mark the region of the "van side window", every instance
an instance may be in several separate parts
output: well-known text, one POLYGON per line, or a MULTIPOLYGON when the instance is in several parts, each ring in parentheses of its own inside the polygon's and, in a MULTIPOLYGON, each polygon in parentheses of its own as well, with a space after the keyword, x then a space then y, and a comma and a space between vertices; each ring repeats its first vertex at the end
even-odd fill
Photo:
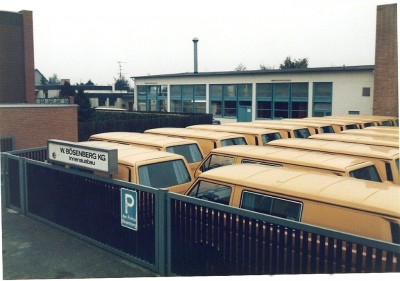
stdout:
POLYGON ((382 182, 382 181, 374 164, 360 169, 354 170, 349 173, 350 177, 366 180, 378 182, 382 182))
POLYGON ((243 159, 241 163, 244 164, 257 164, 269 166, 279 167, 283 167, 283 165, 270 162, 264 161, 258 161, 247 159, 243 159))
POLYGON ((393 176, 390 163, 385 163, 385 167, 387 176, 387 180, 389 181, 393 181, 393 176))
POLYGON ((301 216, 303 204, 301 202, 297 202, 281 198, 250 192, 244 191, 242 195, 241 205, 240 208, 249 210, 274 216, 296 221, 301 221, 301 216))
POLYGON ((392 237, 392 242, 398 244, 400 244, 400 225, 398 223, 394 222, 390 222, 391 231, 392 237))
POLYGON ((187 195, 193 197, 222 204, 227 205, 229 204, 231 193, 232 188, 229 186, 221 185, 216 183, 204 181, 199 181, 191 190, 187 195))
POLYGON ((210 155, 208 158, 200 168, 202 172, 203 172, 219 167, 223 166, 230 165, 234 164, 234 159, 235 158, 226 156, 220 155, 210 155))

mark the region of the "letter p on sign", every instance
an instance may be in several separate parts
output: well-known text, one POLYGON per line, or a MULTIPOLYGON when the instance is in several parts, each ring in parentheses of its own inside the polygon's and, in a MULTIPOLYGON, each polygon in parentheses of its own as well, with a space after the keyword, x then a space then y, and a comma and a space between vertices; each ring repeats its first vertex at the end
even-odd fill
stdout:
POLYGON ((137 192, 133 190, 122 188, 121 187, 120 193, 121 197, 120 201, 121 205, 121 225, 124 227, 137 231, 138 224, 137 219, 137 192))

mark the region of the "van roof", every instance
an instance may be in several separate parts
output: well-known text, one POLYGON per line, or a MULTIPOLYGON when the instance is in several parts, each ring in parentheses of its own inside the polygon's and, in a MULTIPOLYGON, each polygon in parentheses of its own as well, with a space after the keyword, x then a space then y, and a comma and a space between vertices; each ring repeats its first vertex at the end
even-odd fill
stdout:
POLYGON ((265 147, 249 145, 239 145, 235 146, 228 146, 215 149, 211 152, 233 155, 258 159, 274 162, 281 162, 298 165, 312 167, 318 167, 325 169, 342 172, 345 172, 347 168, 355 165, 364 164, 374 165, 372 164, 374 163, 352 156, 333 155, 328 153, 292 149, 288 148, 274 147, 265 147))
POLYGON ((132 146, 123 144, 115 143, 100 141, 88 141, 79 143, 81 144, 94 147, 105 148, 113 148, 118 150, 118 164, 132 165, 144 161, 159 160, 166 161, 171 160, 180 159, 184 160, 183 156, 176 154, 145 148, 132 146))
POLYGON ((264 128, 246 127, 229 126, 213 125, 205 124, 201 124, 199 125, 194 125, 186 127, 187 128, 191 129, 212 130, 216 131, 227 132, 243 134, 262 134, 279 133, 279 131, 277 130, 263 129, 264 128))
POLYGON ((314 120, 296 119, 282 119, 281 122, 285 123, 298 124, 302 126, 319 127, 329 126, 332 125, 328 122, 327 121, 323 122, 314 122, 314 120))
POLYGON ((345 142, 356 143, 362 143, 366 144, 384 146, 395 147, 399 148, 399 140, 394 138, 382 136, 375 135, 377 136, 370 135, 372 136, 355 135, 347 134, 326 133, 324 134, 316 134, 309 137, 309 139, 310 139, 333 140, 345 142))
POLYGON ((306 117, 308 118, 304 118, 304 120, 309 120, 316 123, 326 123, 336 125, 344 125, 342 126, 349 125, 357 124, 354 122, 338 119, 331 119, 319 117, 306 117))
POLYGON ((128 132, 109 132, 107 133, 103 133, 92 135, 91 138, 98 140, 121 141, 125 143, 140 144, 149 144, 153 146, 162 147, 173 145, 193 144, 197 144, 197 142, 193 140, 190 140, 182 138, 172 137, 160 135, 151 135, 142 133, 128 132))
POLYGON ((233 133, 225 132, 216 132, 196 129, 180 128, 168 127, 164 127, 162 128, 150 129, 145 131, 145 133, 150 133, 159 134, 157 133, 166 134, 170 134, 175 136, 179 136, 183 137, 188 136, 198 138, 216 140, 214 139, 218 139, 220 140, 233 138, 244 137, 243 135, 233 133))
POLYGON ((352 129, 348 130, 345 130, 339 133, 342 134, 363 135, 370 136, 386 136, 399 139, 399 134, 393 133, 389 133, 385 131, 381 131, 361 129, 352 129))
POLYGON ((381 146, 369 145, 364 144, 350 143, 335 141, 320 140, 314 139, 282 139, 269 142, 268 145, 273 146, 281 146, 294 148, 298 148, 310 150, 320 150, 331 153, 335 153, 348 154, 360 156, 378 158, 385 159, 389 159, 398 158, 399 154, 399 149, 397 148, 381 146))
POLYGON ((283 124, 270 123, 254 122, 236 122, 234 123, 225 123, 220 125, 223 126, 237 126, 242 127, 240 126, 247 127, 251 127, 269 129, 281 130, 288 131, 300 129, 308 129, 304 126, 302 126, 283 124))
POLYGON ((398 218, 400 218, 400 188, 395 185, 365 181, 361 181, 346 177, 340 177, 318 173, 314 173, 279 167, 271 167, 260 165, 244 164, 225 166, 210 170, 201 174, 199 178, 219 181, 248 187, 266 192, 296 197, 302 199, 324 202, 345 207, 358 209, 366 211, 380 213, 398 218))

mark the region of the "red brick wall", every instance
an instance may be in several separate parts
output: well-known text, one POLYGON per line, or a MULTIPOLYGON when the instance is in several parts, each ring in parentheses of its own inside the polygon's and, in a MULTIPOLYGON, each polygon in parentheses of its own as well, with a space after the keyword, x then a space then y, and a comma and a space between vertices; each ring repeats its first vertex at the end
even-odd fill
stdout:
POLYGON ((35 92, 34 59, 34 49, 33 26, 33 20, 31 11, 21 11, 22 16, 23 20, 24 55, 25 75, 25 83, 26 103, 36 103, 35 92))
POLYGON ((375 61, 374 95, 373 108, 373 114, 378 115, 385 115, 398 116, 398 76, 397 23, 397 4, 391 4, 387 5, 382 5, 377 7, 376 38, 375 61))
POLYGON ((23 28, 22 27, 23 23, 22 16, 18 13, 4 12, 0 10, 0 103, 26 103, 25 73, 23 28))
POLYGON ((0 136, 14 136, 15 140, 14 149, 22 149, 35 147, 46 146, 48 139, 57 139, 71 141, 78 141, 77 106, 72 105, 68 106, 49 106, 27 105, 0 105, 0 136))

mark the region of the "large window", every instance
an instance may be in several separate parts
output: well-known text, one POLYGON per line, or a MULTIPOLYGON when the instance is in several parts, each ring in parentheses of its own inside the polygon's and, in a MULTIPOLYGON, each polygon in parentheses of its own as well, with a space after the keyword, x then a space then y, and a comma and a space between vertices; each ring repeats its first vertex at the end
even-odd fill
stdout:
POLYGON ((308 116, 308 83, 258 83, 256 86, 256 119, 270 119, 293 118, 303 118, 308 116))
POLYGON ((172 85, 170 88, 171 95, 170 100, 171 98, 171 112, 199 113, 206 113, 206 85, 172 85))
POLYGON ((242 197, 241 208, 274 216, 296 221, 301 221, 302 203, 282 198, 267 195, 244 191, 242 197))
POLYGON ((210 113, 216 116, 221 117, 228 117, 236 118, 238 114, 238 106, 251 106, 252 96, 252 84, 227 84, 225 85, 210 85, 210 113))
POLYGON ((313 116, 315 117, 328 116, 332 114, 332 82, 316 82, 314 83, 313 84, 313 116))
POLYGON ((152 85, 150 86, 137 86, 138 92, 137 96, 138 100, 138 111, 162 111, 167 112, 167 86, 163 85, 152 85))

